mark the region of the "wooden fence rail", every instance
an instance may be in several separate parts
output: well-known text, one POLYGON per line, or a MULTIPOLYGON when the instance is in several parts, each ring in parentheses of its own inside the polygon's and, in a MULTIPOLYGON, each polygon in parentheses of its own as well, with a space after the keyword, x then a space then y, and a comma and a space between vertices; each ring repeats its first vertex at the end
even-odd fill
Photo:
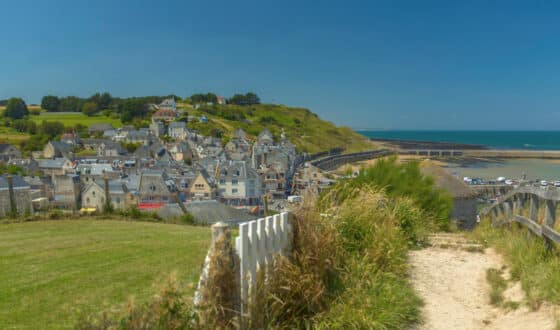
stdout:
POLYGON ((547 244, 548 249, 552 247, 552 242, 560 245, 560 233, 554 230, 554 226, 556 222, 556 211, 557 205, 560 201, 560 190, 556 189, 544 189, 539 187, 527 186, 523 186, 511 191, 495 203, 481 212, 481 216, 490 215, 493 217, 493 226, 500 226, 508 223, 515 222, 527 228, 533 234, 543 239, 547 244), (544 218, 541 225, 539 222, 538 215, 539 205, 544 206, 544 218), (528 207, 529 217, 523 216, 520 211, 528 207))

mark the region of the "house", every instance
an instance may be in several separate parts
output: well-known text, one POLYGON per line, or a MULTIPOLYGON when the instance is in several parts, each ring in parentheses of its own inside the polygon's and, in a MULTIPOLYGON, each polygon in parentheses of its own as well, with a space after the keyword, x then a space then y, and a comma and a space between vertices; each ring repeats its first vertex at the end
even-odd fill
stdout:
POLYGON ((139 208, 158 208, 165 204, 177 202, 177 191, 173 180, 169 178, 165 171, 157 170, 146 170, 141 173, 138 187, 139 199, 139 208))
POLYGON ((70 144, 58 141, 49 141, 45 146, 43 150, 43 158, 47 158, 64 157, 71 158, 71 154, 74 147, 70 144))
POLYGON ((217 96, 217 104, 221 105, 225 105, 226 104, 226 100, 225 97, 221 96, 217 96))
POLYGON ((231 160, 249 160, 251 153, 251 145, 249 140, 246 135, 245 131, 241 129, 237 129, 234 133, 234 138, 229 141, 226 145, 224 149, 226 153, 227 158, 231 160))
POLYGON ((127 150, 119 143, 111 141, 105 141, 103 142, 97 146, 97 156, 100 157, 116 157, 123 156, 127 154, 127 150))
POLYGON ((186 123, 181 121, 177 121, 179 122, 171 122, 168 127, 168 136, 174 139, 186 139, 188 131, 187 130, 186 123))
POLYGON ((173 112, 177 112, 176 102, 173 96, 172 98, 164 99, 157 107, 158 109, 163 110, 172 110, 173 112))
POLYGON ((12 159, 22 158, 21 157, 21 152, 14 146, 10 144, 6 144, 2 143, 1 145, 0 143, 0 161, 7 162, 12 159))
POLYGON ((245 161, 228 161, 224 164, 221 164, 217 171, 218 193, 221 201, 229 205, 240 206, 259 205, 263 192, 261 179, 257 172, 245 161))
POLYGON ((186 142, 179 142, 175 143, 172 143, 167 145, 167 149, 175 161, 180 162, 185 162, 191 164, 193 159, 193 152, 190 148, 186 142))
POLYGON ((151 134, 157 137, 160 137, 166 134, 165 125, 160 121, 152 121, 150 125, 150 130, 151 134))
POLYGON ((87 185, 91 182, 103 182, 104 177, 108 177, 110 179, 116 179, 120 177, 120 173, 114 170, 113 166, 110 164, 78 164, 76 168, 76 173, 80 175, 80 179, 83 185, 87 185))
POLYGON ((60 141, 64 143, 71 144, 69 145, 76 146, 80 144, 80 139, 78 133, 74 132, 67 132, 69 133, 64 133, 61 137, 60 141))
POLYGON ((91 124, 88 129, 89 134, 92 135, 100 135, 104 133, 105 131, 114 129, 112 128, 114 127, 110 124, 104 123, 98 123, 94 124, 91 124))
POLYGON ((74 171, 74 163, 67 158, 61 157, 63 158, 47 159, 39 159, 38 164, 39 170, 43 172, 45 176, 49 176, 53 178, 58 175, 64 175, 74 171))
MULTIPOLYGON (((82 193, 82 208, 93 208, 103 212, 106 206, 106 197, 105 184, 103 180, 102 182, 91 182, 85 187, 82 193)), ((109 200, 114 210, 124 210, 134 203, 135 199, 128 196, 128 190, 126 186, 123 182, 115 181, 107 181, 108 187, 109 200)))
POLYGON ((54 185, 54 197, 53 206, 64 209, 79 210, 81 191, 80 179, 79 175, 71 174, 66 175, 59 175, 55 176, 53 181, 54 185))
POLYGON ((152 116, 152 121, 172 122, 175 120, 177 116, 176 112, 170 109, 158 109, 152 116))
POLYGON ((214 181, 210 177, 206 171, 201 170, 197 175, 190 185, 190 191, 189 196, 191 200, 208 200, 215 199, 215 195, 216 191, 214 185, 214 181))
POLYGON ((286 178, 294 171, 296 155, 295 145, 288 141, 283 132, 282 134, 280 143, 275 143, 272 135, 269 130, 264 129, 259 135, 253 146, 252 151, 251 162, 254 169, 263 169, 272 166, 278 171, 283 173, 286 178))
POLYGON ((286 186, 285 173, 282 171, 280 171, 273 166, 269 166, 263 169, 259 169, 257 172, 260 174, 264 187, 264 192, 269 195, 270 198, 275 199, 284 199, 286 196, 286 186))
POLYGON ((30 185, 21 176, 17 175, 11 176, 4 175, 0 177, 0 216, 5 216, 11 213, 13 206, 15 213, 22 214, 32 211, 31 193, 30 185))

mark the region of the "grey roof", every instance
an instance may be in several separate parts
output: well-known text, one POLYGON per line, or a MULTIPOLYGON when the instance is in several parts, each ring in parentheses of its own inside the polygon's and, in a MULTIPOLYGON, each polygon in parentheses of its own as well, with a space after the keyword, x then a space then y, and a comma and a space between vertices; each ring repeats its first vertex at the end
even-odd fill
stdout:
POLYGON ((63 165, 66 160, 65 158, 57 158, 53 159, 39 159, 38 161, 40 169, 41 168, 52 169, 56 168, 57 169, 62 169, 63 165))
POLYGON ((61 154, 67 153, 72 151, 73 147, 72 145, 64 142, 58 141, 50 141, 50 143, 54 148, 56 152, 58 152, 63 153, 61 154))
POLYGON ((213 200, 209 201, 192 201, 185 204, 188 212, 193 215, 196 221, 200 223, 211 224, 222 221, 232 223, 238 223, 256 219, 257 217, 243 210, 237 209, 231 207, 213 200))
POLYGON ((0 143, 0 153, 4 153, 5 151, 11 147, 15 147, 14 146, 10 144, 0 143))
POLYGON ((179 128, 186 128, 186 123, 181 121, 176 121, 178 122, 171 122, 169 125, 169 129, 174 128, 178 129, 179 128))
POLYGON ((235 161, 231 160, 224 164, 220 164, 220 170, 218 174, 220 178, 229 178, 227 179, 235 178, 239 179, 252 178, 258 177, 257 172, 251 167, 250 167, 246 161, 235 161))
MULTIPOLYGON (((13 188, 16 189, 26 189, 24 188, 30 189, 30 185, 26 182, 22 176, 18 175, 14 175, 12 176, 13 184, 13 188)), ((0 190, 4 190, 9 188, 8 179, 7 175, 2 175, 4 176, 0 176, 0 190)))

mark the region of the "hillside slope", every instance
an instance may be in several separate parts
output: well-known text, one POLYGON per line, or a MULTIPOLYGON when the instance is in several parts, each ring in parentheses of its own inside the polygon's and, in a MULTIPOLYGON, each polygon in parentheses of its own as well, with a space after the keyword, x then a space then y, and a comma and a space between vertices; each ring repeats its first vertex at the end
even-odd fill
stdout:
POLYGON ((202 106, 196 110, 190 104, 179 104, 179 108, 191 115, 199 116, 204 115, 209 119, 208 125, 197 122, 188 123, 188 126, 204 134, 212 134, 217 128, 221 131, 226 140, 232 137, 236 128, 243 128, 251 138, 255 138, 264 127, 268 128, 276 137, 280 136, 282 129, 286 131, 286 135, 297 147, 298 151, 312 153, 326 150, 337 147, 344 147, 349 152, 372 149, 372 145, 366 138, 347 127, 338 127, 332 123, 321 119, 318 115, 304 108, 289 107, 282 105, 276 105, 264 104, 248 106, 222 105, 202 106))

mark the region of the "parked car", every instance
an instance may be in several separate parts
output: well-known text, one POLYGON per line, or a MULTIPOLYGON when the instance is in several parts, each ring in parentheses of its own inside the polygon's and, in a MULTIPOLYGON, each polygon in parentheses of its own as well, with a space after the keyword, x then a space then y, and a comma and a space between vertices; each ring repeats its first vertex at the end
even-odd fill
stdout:
POLYGON ((544 187, 548 186, 548 182, 545 180, 541 180, 540 183, 540 185, 544 187))
POLYGON ((556 181, 554 181, 554 186, 556 187, 560 187, 560 181, 558 180, 556 181))

